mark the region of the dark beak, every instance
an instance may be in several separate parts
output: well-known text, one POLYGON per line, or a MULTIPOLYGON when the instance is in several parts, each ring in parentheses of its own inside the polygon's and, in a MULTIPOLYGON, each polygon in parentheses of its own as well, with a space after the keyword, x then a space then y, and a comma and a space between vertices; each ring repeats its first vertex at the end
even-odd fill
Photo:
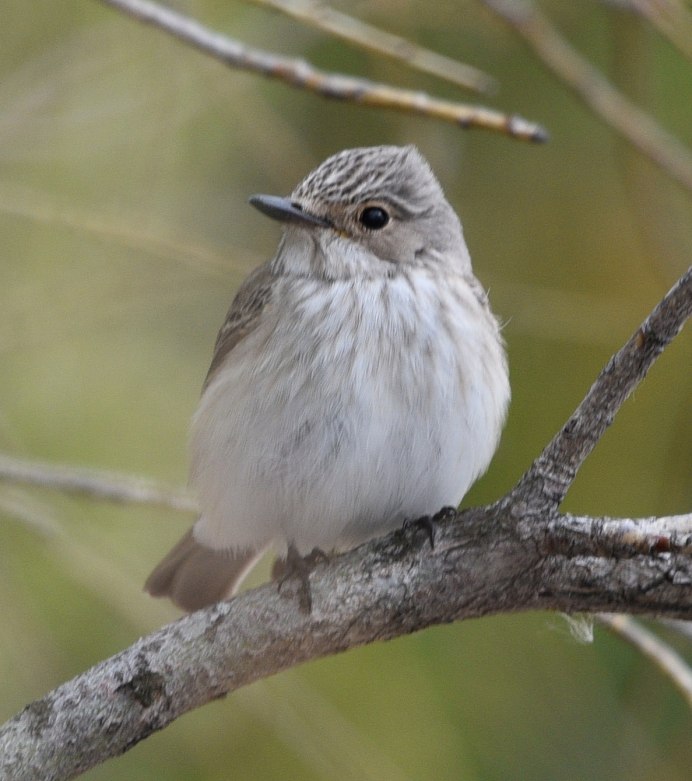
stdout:
POLYGON ((249 198, 249 203, 271 218, 282 222, 323 227, 331 227, 331 223, 324 219, 304 211, 300 205, 285 198, 268 195, 254 195, 249 198))

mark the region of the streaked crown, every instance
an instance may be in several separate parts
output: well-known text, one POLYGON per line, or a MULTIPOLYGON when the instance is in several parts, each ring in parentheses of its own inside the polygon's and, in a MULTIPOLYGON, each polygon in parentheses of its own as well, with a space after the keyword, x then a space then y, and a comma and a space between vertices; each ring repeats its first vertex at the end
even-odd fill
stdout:
POLYGON ((355 204, 370 201, 383 201, 391 203, 404 213, 414 216, 428 210, 432 203, 444 197, 441 187, 427 162, 413 145, 403 147, 391 146, 366 147, 344 150, 328 158, 296 187, 290 197, 300 202, 335 204, 355 204))

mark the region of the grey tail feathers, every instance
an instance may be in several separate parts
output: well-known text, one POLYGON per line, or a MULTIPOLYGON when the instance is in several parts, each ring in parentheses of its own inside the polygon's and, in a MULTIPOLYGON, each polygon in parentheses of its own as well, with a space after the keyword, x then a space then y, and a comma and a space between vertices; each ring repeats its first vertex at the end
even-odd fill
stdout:
POLYGON ((144 589, 154 597, 168 597, 181 609, 190 612, 232 596, 238 588, 244 578, 265 550, 236 552, 213 550, 195 541, 191 528, 155 568, 146 581, 144 589))

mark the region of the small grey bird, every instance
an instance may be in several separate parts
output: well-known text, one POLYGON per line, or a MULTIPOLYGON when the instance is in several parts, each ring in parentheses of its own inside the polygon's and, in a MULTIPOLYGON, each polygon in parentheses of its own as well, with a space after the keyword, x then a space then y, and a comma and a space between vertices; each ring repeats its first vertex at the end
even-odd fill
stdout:
POLYGON ((149 576, 145 587, 153 596, 168 596, 183 609, 192 610, 230 596, 261 554, 272 545, 277 553, 346 550, 447 505, 457 505, 475 479, 485 471, 497 446, 510 395, 507 365, 498 323, 473 272, 459 221, 429 166, 414 146, 347 149, 329 158, 302 181, 288 198, 258 195, 249 202, 285 227, 275 258, 251 273, 238 292, 218 335, 211 365, 193 422, 191 479, 202 511, 198 521, 149 576))

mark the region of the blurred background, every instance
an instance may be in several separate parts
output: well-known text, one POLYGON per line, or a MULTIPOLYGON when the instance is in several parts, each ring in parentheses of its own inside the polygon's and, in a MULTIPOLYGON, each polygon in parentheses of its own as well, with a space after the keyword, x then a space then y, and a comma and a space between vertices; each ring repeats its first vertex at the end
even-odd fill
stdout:
MULTIPOLYGON (((287 194, 302 176, 333 151, 358 145, 416 143, 431 163, 462 220, 476 271, 505 323, 514 398, 501 447, 488 473, 463 503, 491 502, 511 487, 580 400, 602 366, 691 262, 692 210, 690 195, 626 144, 545 68, 509 28, 475 0, 382 0, 337 4, 341 10, 482 69, 499 81, 497 94, 478 97, 254 5, 226 0, 181 0, 174 5, 229 36, 321 66, 457 100, 483 103, 545 124, 551 142, 536 146, 482 130, 465 131, 438 121, 331 101, 224 66, 91 0, 3 0, 0 51, 0 452, 26 459, 112 470, 185 486, 187 427, 209 362, 215 334, 241 278, 274 251, 280 230, 246 204, 252 192, 287 194)), ((313 663, 251 686, 186 716, 126 754, 83 776, 91 781, 266 779, 462 779, 466 781, 587 779, 687 781, 692 760, 692 715, 661 673, 619 639, 597 627, 593 644, 578 643, 560 615, 529 614, 462 622, 313 663)), ((0 719, 178 615, 172 607, 149 598, 140 588, 148 572, 191 522, 191 516, 151 506, 111 504, 0 482, 0 719)), ((582 469, 564 507, 570 512, 639 516, 689 511, 692 497, 692 340, 687 332, 666 351, 582 469)), ((547 1, 540 6, 575 47, 682 142, 692 142, 692 65, 675 45, 622 3, 547 1)))

